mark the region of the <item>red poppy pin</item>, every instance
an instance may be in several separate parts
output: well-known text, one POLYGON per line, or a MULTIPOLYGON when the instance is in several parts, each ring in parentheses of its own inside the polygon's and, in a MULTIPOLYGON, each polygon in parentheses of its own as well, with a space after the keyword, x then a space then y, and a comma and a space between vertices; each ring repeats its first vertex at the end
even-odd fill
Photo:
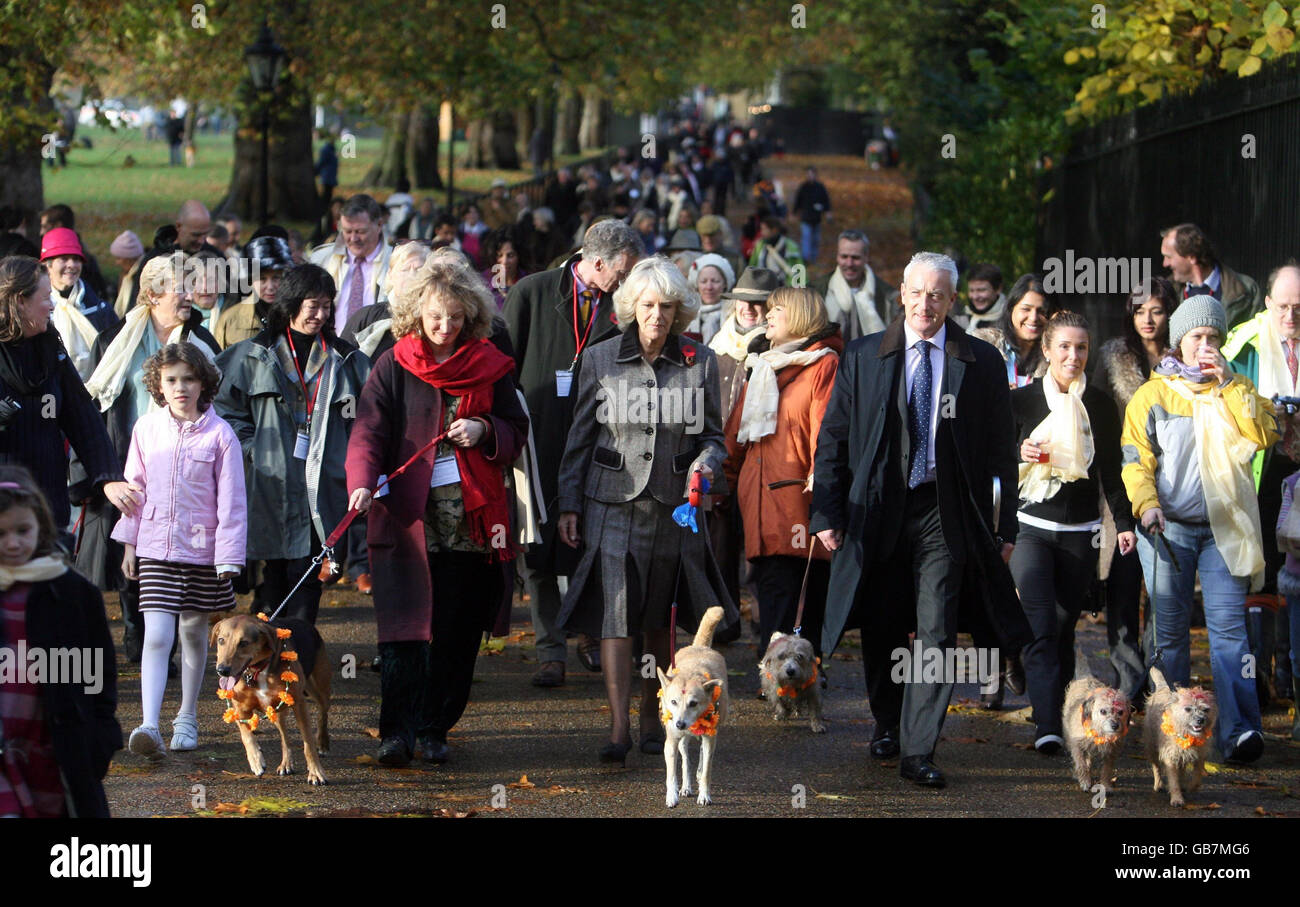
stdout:
POLYGON ((682 353, 685 364, 688 367, 693 366, 696 360, 696 350, 694 346, 689 344, 682 344, 680 348, 682 353))

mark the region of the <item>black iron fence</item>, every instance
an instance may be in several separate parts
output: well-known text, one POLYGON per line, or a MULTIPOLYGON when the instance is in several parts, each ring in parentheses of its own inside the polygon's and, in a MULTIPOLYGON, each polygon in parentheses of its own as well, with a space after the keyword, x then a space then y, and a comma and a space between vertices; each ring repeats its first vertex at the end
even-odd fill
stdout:
POLYGON ((1264 283, 1271 269, 1300 253, 1300 67, 1285 61, 1245 80, 1228 75, 1190 95, 1169 98, 1077 133, 1067 156, 1042 181, 1053 194, 1040 212, 1037 254, 1038 268, 1047 272, 1058 259, 1067 290, 1058 297, 1065 305, 1086 311, 1101 337, 1116 335, 1122 326, 1125 288, 1114 284, 1124 277, 1118 264, 1149 266, 1153 275, 1163 275, 1159 230, 1183 221, 1195 222, 1207 233, 1223 263, 1264 283), (1074 274, 1066 274, 1065 264, 1073 259, 1074 274), (1090 283, 1085 283, 1087 266, 1094 272, 1090 283))

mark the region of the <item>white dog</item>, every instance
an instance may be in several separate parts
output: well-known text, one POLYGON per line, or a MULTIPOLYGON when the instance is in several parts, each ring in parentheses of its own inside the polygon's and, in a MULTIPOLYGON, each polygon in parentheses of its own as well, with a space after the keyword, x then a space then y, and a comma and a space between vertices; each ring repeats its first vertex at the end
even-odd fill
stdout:
POLYGON ((700 761, 696 777, 699 785, 698 805, 711 804, 710 782, 712 758, 715 750, 717 729, 728 713, 727 668, 724 657, 711 648, 713 634, 723 615, 723 608, 715 606, 706 611, 692 644, 677 651, 675 667, 670 677, 659 668, 661 710, 660 715, 666 736, 664 755, 666 766, 666 805, 671 808, 678 804, 680 795, 691 795, 690 766, 688 746, 692 736, 699 736, 701 749, 700 761), (682 774, 679 791, 677 775, 677 753, 681 756, 682 774))

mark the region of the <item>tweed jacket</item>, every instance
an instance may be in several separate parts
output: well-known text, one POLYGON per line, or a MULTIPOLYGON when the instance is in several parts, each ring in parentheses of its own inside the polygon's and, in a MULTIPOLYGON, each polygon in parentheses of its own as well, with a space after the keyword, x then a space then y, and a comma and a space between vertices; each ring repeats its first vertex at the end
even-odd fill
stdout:
POLYGON ((646 491, 660 503, 677 506, 688 495, 690 477, 697 465, 706 465, 714 471, 713 491, 719 494, 726 452, 720 412, 720 389, 716 354, 705 346, 670 335, 653 367, 644 361, 635 324, 619 335, 591 346, 580 360, 577 372, 575 411, 559 473, 559 512, 581 512, 583 496, 607 503, 630 502, 646 491))

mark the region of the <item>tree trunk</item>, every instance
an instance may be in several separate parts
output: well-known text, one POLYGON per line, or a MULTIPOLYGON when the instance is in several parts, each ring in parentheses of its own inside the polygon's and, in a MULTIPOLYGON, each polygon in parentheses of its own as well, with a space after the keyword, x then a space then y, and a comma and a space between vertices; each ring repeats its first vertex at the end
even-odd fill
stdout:
POLYGON ((472 120, 468 123, 465 130, 466 138, 466 146, 465 155, 462 161, 462 166, 471 169, 486 169, 489 165, 489 152, 491 144, 493 130, 490 118, 479 117, 472 120))
MULTIPOLYGON (((269 158, 269 193, 268 218, 272 221, 312 221, 319 215, 320 201, 315 182, 312 149, 312 116, 310 92, 292 86, 281 86, 271 110, 269 158)), ((214 209, 222 213, 233 211, 246 220, 258 219, 261 209, 262 139, 262 115, 256 104, 242 107, 234 137, 235 156, 230 187, 226 196, 214 209)))
POLYGON ((526 161, 530 161, 530 148, 532 137, 536 123, 534 104, 522 104, 515 109, 514 114, 516 134, 516 152, 519 158, 526 161))
POLYGON ((442 189, 443 185, 438 168, 438 148, 440 140, 440 129, 437 105, 422 105, 416 107, 411 114, 406 143, 406 172, 414 188, 427 189, 442 189))
POLYGON ((492 166, 498 169, 520 170, 521 162, 516 147, 516 123, 514 111, 506 110, 499 110, 492 115, 493 132, 491 138, 492 166))
POLYGON ((42 88, 34 102, 18 84, 6 100, 10 110, 25 109, 45 122, 45 130, 39 124, 23 131, 10 141, 0 141, 0 205, 12 205, 24 212, 27 236, 38 237, 40 211, 44 208, 42 160, 42 150, 46 143, 43 136, 53 131, 53 105, 49 95, 55 69, 44 60, 34 58, 30 51, 0 45, 0 59, 8 59, 38 75, 38 81, 42 88))
POLYGON ((558 146, 557 153, 563 155, 571 155, 580 153, 580 148, 581 102, 576 88, 566 87, 560 102, 557 118, 558 122, 557 135, 558 146))
POLYGON ((582 151, 598 149, 604 147, 608 121, 607 107, 599 92, 593 88, 584 88, 582 92, 582 112, 579 136, 582 151))
POLYGON ((408 134, 411 117, 410 111, 402 109, 392 113, 385 131, 378 160, 367 173, 364 183, 368 186, 395 186, 400 179, 405 176, 409 178, 406 168, 408 134))
POLYGON ((196 126, 199 108, 197 102, 189 102, 187 105, 186 114, 184 120, 184 128, 183 141, 186 143, 193 143, 196 130, 196 126))

